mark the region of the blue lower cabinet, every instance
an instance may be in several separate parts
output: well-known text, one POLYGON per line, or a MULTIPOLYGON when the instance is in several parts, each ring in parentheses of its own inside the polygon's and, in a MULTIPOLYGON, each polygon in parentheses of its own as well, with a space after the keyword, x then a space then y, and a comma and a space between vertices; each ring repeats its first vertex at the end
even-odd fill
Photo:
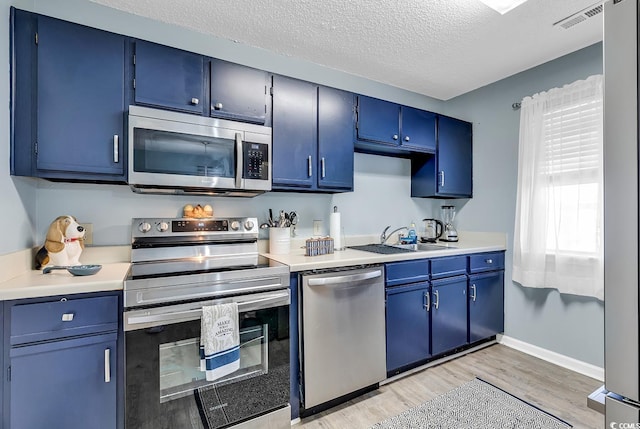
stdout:
POLYGON ((467 344, 467 279, 466 275, 462 275, 439 280, 432 281, 431 311, 431 326, 432 354, 435 355, 450 351, 466 344, 467 344))
POLYGON ((430 291, 428 282, 422 282, 403 286, 392 287, 386 289, 386 345, 387 373, 392 374, 397 369, 426 359, 430 357, 429 335, 430 319, 429 311, 430 291))
POLYGON ((482 274, 472 275, 469 278, 469 342, 471 343, 485 339, 493 336, 504 331, 504 271, 496 271, 482 274))
POLYGON ((11 375, 10 382, 10 428, 55 428, 112 429, 117 427, 116 410, 116 349, 117 333, 112 333, 12 348, 10 352, 11 375))

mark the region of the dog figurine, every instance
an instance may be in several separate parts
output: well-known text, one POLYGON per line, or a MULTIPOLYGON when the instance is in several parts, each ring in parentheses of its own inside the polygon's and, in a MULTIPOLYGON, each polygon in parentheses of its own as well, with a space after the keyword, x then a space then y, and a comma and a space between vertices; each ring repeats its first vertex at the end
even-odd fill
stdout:
POLYGON ((51 224, 48 230, 44 246, 40 248, 36 255, 36 269, 40 269, 47 265, 66 266, 80 265, 79 258, 84 248, 84 239, 85 231, 83 226, 79 225, 75 217, 66 215, 57 217, 51 224))

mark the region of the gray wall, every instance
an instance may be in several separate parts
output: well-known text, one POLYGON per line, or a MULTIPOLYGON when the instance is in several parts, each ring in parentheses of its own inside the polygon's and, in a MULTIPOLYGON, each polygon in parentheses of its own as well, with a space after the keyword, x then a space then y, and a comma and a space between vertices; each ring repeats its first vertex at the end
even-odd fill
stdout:
POLYGON ((511 109, 512 103, 521 101, 523 97, 567 84, 594 74, 602 74, 602 44, 598 43, 551 62, 542 65, 450 100, 446 104, 447 113, 473 122, 474 144, 474 198, 468 201, 458 216, 459 227, 464 230, 481 231, 502 231, 508 233, 508 245, 506 275, 506 306, 505 335, 599 366, 603 366, 604 311, 602 303, 594 299, 559 294, 556 290, 527 288, 511 281, 512 254, 517 178, 519 119, 519 111, 511 109))
MULTIPOLYGON (((6 59, 0 72, 0 146, 0 193, 2 204, 0 223, 9 225, 0 241, 0 255, 36 245, 42 241, 49 222, 58 215, 68 213, 94 225, 94 241, 96 245, 128 244, 131 218, 138 216, 177 216, 185 203, 211 204, 218 216, 255 214, 263 220, 269 208, 297 209, 301 216, 299 236, 311 235, 313 219, 323 220, 327 232, 329 214, 333 205, 338 205, 342 214, 345 234, 375 234, 388 224, 398 226, 430 216, 439 216, 440 201, 410 198, 410 163, 406 160, 359 154, 355 158, 355 192, 333 195, 270 193, 251 199, 152 196, 133 194, 126 186, 56 183, 26 178, 17 178, 9 176, 8 45, 8 18, 10 5, 80 23, 190 50, 282 74, 438 112, 442 112, 474 122, 474 199, 455 203, 461 208, 458 218, 460 230, 506 232, 511 243, 514 222, 515 190, 519 115, 509 107, 524 96, 601 72, 601 56, 598 45, 517 75, 444 103, 440 101, 292 58, 207 36, 106 8, 84 0, 0 0, 0 58, 6 59)), ((597 302, 561 296, 554 291, 526 289, 507 281, 506 294, 506 334, 530 343, 601 366, 603 325, 602 308, 597 302)), ((511 275, 509 248, 507 278, 511 275)))

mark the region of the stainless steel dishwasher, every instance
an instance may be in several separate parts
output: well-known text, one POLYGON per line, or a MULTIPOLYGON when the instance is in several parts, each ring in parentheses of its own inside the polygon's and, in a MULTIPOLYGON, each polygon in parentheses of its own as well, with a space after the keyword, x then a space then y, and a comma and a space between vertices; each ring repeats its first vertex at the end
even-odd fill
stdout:
POLYGON ((303 273, 301 284, 301 334, 300 348, 302 372, 301 402, 303 415, 308 415, 319 409, 334 405, 340 401, 329 401, 356 393, 379 387, 378 383, 386 378, 385 318, 384 297, 384 267, 380 265, 357 269, 335 270, 318 273, 303 273))

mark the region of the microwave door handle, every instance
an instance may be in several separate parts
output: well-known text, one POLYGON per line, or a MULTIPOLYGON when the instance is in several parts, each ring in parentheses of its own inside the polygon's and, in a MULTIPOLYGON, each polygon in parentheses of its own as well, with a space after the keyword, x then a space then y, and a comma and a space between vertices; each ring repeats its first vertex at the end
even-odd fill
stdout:
POLYGON ((235 133, 236 153, 236 158, 237 162, 236 169, 236 180, 235 187, 240 190, 242 186, 243 164, 244 166, 243 160, 243 156, 242 137, 241 133, 235 133))

